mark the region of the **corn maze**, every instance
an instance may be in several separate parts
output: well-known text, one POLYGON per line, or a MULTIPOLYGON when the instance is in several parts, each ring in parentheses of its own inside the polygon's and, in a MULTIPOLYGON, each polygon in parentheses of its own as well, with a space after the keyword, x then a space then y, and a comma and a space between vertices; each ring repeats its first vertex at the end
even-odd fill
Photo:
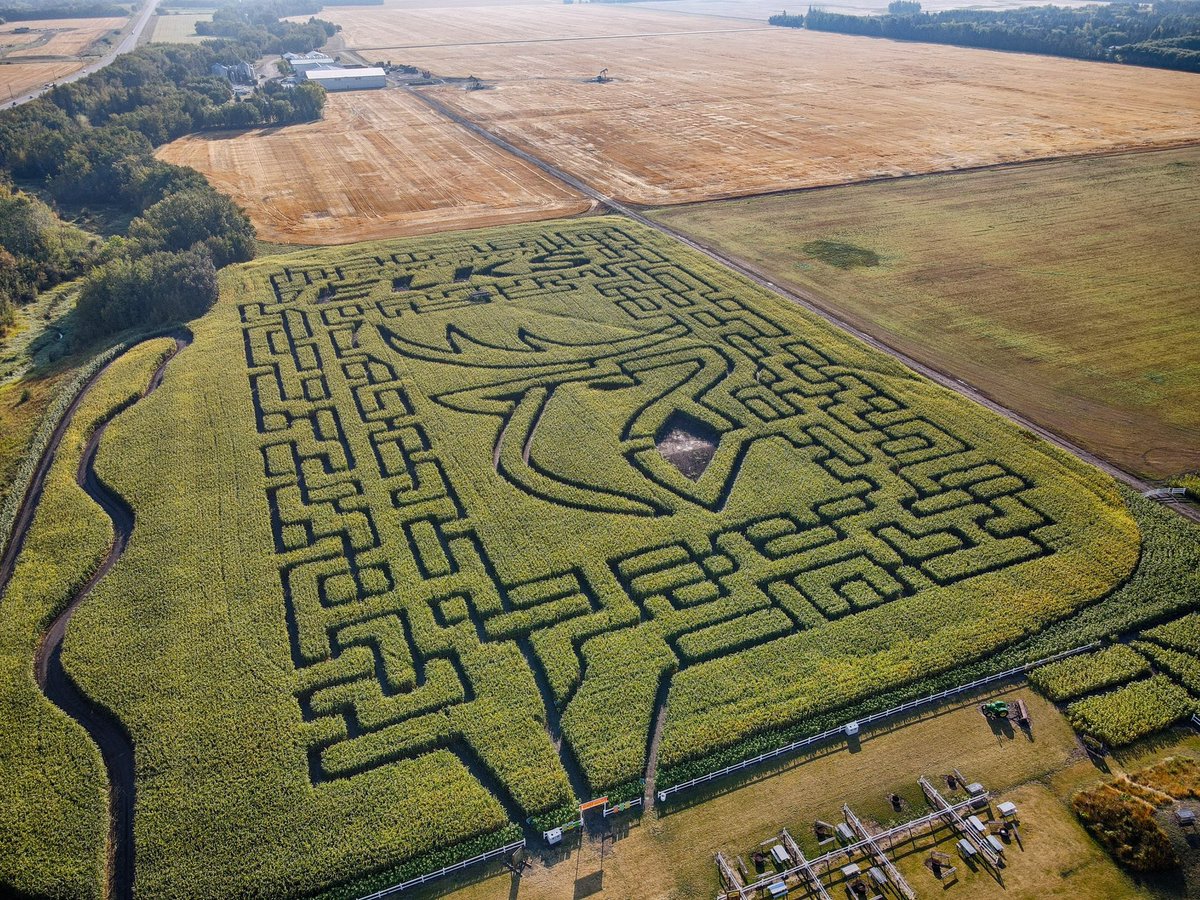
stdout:
POLYGON ((549 817, 588 791, 629 791, 646 770, 647 743, 656 705, 669 697, 662 759, 677 764, 773 725, 791 724, 854 699, 983 656, 1104 595, 1132 567, 1137 534, 1112 490, 958 399, 947 396, 739 279, 630 223, 598 219, 366 248, 274 263, 237 302, 296 685, 313 785, 349 778, 402 759, 449 751, 504 801, 511 816, 549 817))

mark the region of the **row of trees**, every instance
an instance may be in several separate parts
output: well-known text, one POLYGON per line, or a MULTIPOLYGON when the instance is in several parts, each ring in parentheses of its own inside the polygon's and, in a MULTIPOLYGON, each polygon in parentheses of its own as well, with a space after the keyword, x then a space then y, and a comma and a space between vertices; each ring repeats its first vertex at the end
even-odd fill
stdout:
MULTIPOLYGON (((86 79, 57 87, 40 98, 0 113, 0 177, 39 186, 39 192, 66 214, 102 210, 131 220, 125 235, 101 240, 59 242, 77 249, 65 262, 53 239, 17 247, 13 236, 0 226, 0 278, 7 286, 7 311, 54 281, 91 271, 81 299, 79 336, 89 338, 118 331, 135 322, 149 324, 174 318, 180 309, 200 311, 213 300, 195 257, 203 256, 213 268, 253 258, 256 251, 253 227, 242 211, 194 170, 155 159, 154 147, 199 129, 305 121, 320 117, 325 93, 318 85, 306 84, 289 91, 277 87, 238 103, 227 80, 209 74, 214 63, 230 64, 287 46, 305 52, 320 46, 335 29, 328 22, 282 23, 277 15, 316 10, 310 3, 245 3, 220 16, 223 21, 246 21, 250 26, 236 38, 217 39, 198 45, 149 45, 125 55, 86 79), (121 296, 128 296, 129 311, 118 314, 121 296), (140 280, 148 286, 141 293, 129 287, 140 280), (194 295, 195 304, 183 304, 183 295, 194 295)), ((10 192, 14 204, 40 209, 37 200, 10 192)), ((38 214, 56 219, 44 202, 38 214)))
POLYGON ((103 17, 120 18, 129 15, 129 8, 109 3, 86 2, 82 3, 59 2, 52 5, 40 5, 36 3, 17 3, 0 7, 0 23, 12 21, 23 21, 47 19, 103 17))
POLYGON ((956 10, 925 14, 915 0, 900 0, 889 5, 887 16, 851 16, 810 7, 807 16, 776 16, 769 19, 771 24, 825 31, 1118 62, 1200 72, 1200 5, 1192 0, 1161 0, 1152 4, 1112 3, 1075 8, 1044 6, 1000 11, 956 10))

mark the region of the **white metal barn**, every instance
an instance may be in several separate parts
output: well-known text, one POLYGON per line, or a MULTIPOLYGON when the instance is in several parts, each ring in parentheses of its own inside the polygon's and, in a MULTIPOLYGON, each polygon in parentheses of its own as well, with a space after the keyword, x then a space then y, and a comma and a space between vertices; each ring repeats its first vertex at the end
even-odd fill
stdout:
POLYGON ((362 67, 364 68, 332 69, 310 69, 303 74, 305 79, 321 85, 328 91, 341 91, 383 88, 387 84, 384 69, 376 67, 362 67))

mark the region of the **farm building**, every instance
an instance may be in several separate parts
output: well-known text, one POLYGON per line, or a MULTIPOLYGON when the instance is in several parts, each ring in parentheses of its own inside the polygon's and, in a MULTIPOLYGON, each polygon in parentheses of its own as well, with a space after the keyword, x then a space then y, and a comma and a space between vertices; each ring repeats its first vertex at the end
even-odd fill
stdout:
POLYGON ((383 88, 386 83, 384 69, 376 67, 311 69, 304 73, 304 79, 319 84, 328 91, 339 91, 383 88))
POLYGON ((283 58, 288 62, 297 73, 303 73, 311 69, 325 67, 335 67, 339 64, 335 59, 318 51, 313 51, 305 54, 289 53, 283 54, 283 58))

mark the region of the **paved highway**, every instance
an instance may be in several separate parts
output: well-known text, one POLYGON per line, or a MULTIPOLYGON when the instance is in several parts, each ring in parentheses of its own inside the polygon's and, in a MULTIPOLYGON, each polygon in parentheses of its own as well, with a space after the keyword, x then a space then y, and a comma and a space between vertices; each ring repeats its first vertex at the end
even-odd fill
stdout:
MULTIPOLYGON (((122 36, 115 46, 103 56, 88 63, 82 68, 57 80, 54 84, 64 84, 76 81, 108 65, 119 55, 135 49, 160 0, 145 0, 145 5, 138 11, 136 20, 132 20, 132 27, 127 23, 126 28, 122 30, 122 36)), ((0 109, 10 108, 19 105, 39 96, 47 90, 44 86, 40 86, 24 94, 0 103, 0 109)))

